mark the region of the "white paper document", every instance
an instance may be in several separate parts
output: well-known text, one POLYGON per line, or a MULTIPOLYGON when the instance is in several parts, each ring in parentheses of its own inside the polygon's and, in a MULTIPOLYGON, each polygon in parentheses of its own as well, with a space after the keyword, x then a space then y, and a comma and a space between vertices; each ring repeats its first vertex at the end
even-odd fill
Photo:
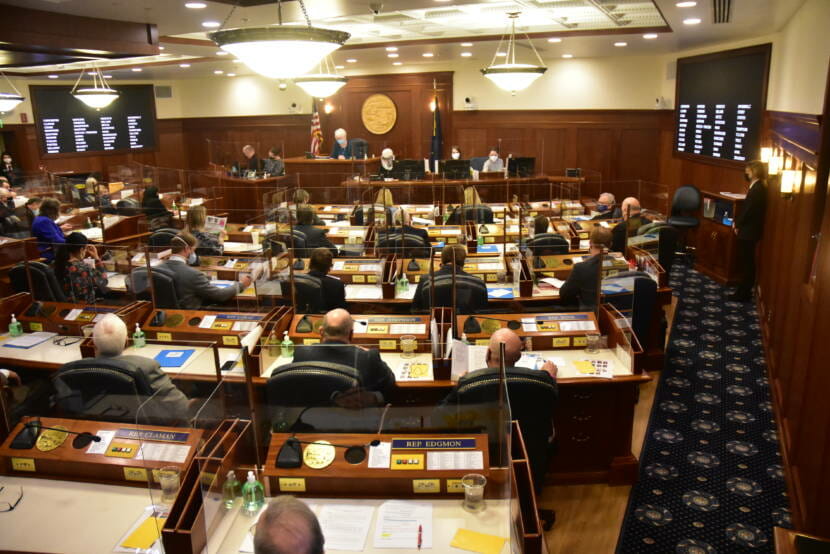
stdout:
POLYGON ((43 331, 26 334, 12 338, 4 342, 3 347, 30 348, 42 343, 58 335, 57 333, 49 332, 41 332, 43 331))
POLYGON ((391 464, 391 442, 382 442, 376 446, 370 446, 369 450, 368 465, 369 468, 384 469, 388 469, 391 464))
POLYGON ((104 454, 107 450, 108 447, 116 432, 115 430, 99 430, 94 434, 102 439, 98 442, 92 442, 88 449, 86 451, 87 454, 104 454))
POLYGON ((451 379, 456 380, 469 371, 480 369, 487 367, 486 358, 488 347, 483 345, 468 345, 459 340, 452 340, 452 356, 451 379))
POLYGON ((211 328, 215 321, 216 317, 215 315, 206 315, 199 324, 199 328, 207 329, 211 328))
POLYGON ((593 321, 563 321, 559 323, 560 331, 564 332, 577 331, 591 331, 595 330, 595 325, 593 321))
POLYGON ((256 327, 258 322, 256 321, 235 321, 232 327, 232 331, 246 331, 244 332, 250 331, 256 327))
POLYGON ((517 367, 522 367, 534 370, 540 368, 543 362, 541 358, 538 354, 530 352, 523 352, 519 361, 514 365, 517 367))
POLYGON ((522 330, 525 332, 537 332, 538 330, 535 318, 529 317, 531 318, 522 318, 522 330))
POLYGON ((550 277, 546 277, 539 280, 541 282, 543 282, 551 285, 558 289, 561 288, 565 281, 556 278, 550 277))
POLYGON ((368 506, 344 504, 324 505, 319 516, 319 520, 325 540, 326 549, 354 551, 363 551, 374 512, 374 506, 368 506))
POLYGON ((394 335, 415 334, 413 335, 424 334, 426 331, 426 324, 390 324, 390 334, 394 335))
POLYGON ((332 269, 340 271, 344 270, 345 265, 345 261, 335 261, 333 264, 332 269))
POLYGON ((427 451, 427 470, 479 470, 483 469, 483 451, 427 451))
POLYGON ((350 284, 346 286, 345 295, 347 300, 372 299, 381 299, 383 294, 381 287, 373 285, 358 285, 350 284))
POLYGON ((395 298, 398 299, 405 299, 410 300, 414 299, 415 295, 417 291, 417 286, 410 284, 406 291, 396 291, 395 298))
POLYGON ((187 445, 151 442, 143 442, 135 459, 143 459, 149 461, 157 461, 179 463, 184 463, 190 450, 191 446, 187 445))
POLYGON ((375 528, 374 543, 374 548, 405 548, 416 549, 418 545, 418 537, 420 528, 422 550, 432 548, 433 537, 432 504, 428 502, 400 501, 387 501, 382 504, 379 509, 375 528))
POLYGON ((84 311, 80 308, 76 308, 71 310, 70 311, 64 318, 67 321, 72 321, 76 320, 79 315, 84 311))

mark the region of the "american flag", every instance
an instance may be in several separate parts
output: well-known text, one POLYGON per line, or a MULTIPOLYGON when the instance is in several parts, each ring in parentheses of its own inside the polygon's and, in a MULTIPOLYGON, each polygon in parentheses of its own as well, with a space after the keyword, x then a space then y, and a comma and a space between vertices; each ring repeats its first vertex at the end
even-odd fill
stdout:
POLYGON ((320 122, 319 114, 316 106, 316 102, 313 102, 313 111, 311 125, 311 143, 310 150, 311 154, 315 156, 319 155, 320 147, 323 142, 323 137, 320 122))

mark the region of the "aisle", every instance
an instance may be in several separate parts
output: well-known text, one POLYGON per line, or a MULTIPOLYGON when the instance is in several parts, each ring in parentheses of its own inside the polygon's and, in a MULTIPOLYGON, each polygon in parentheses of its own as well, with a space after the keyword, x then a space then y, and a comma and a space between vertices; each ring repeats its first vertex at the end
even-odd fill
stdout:
POLYGON ((667 362, 658 386, 641 458, 639 482, 632 489, 616 552, 621 553, 658 553, 773 552, 772 526, 789 526, 790 516, 767 379, 759 326, 754 305, 726 301, 726 288, 685 266, 674 268, 670 282, 680 298, 667 351, 667 362))

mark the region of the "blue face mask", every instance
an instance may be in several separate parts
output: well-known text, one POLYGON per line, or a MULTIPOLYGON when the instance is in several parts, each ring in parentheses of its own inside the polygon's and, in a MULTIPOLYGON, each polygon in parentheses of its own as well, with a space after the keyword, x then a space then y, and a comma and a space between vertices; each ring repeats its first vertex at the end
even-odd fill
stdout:
POLYGON ((338 144, 342 147, 345 147, 347 144, 347 140, 345 139, 339 139, 337 140, 338 144))
POLYGON ((187 262, 190 265, 195 265, 197 262, 197 255, 193 252, 192 251, 188 257, 187 262))
POLYGON ((605 212, 609 210, 610 206, 603 204, 597 204, 597 211, 601 212, 605 212))

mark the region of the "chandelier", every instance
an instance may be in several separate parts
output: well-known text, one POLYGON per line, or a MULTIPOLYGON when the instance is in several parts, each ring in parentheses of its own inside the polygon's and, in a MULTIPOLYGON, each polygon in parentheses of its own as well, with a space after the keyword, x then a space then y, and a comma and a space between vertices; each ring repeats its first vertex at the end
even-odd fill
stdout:
POLYGON ((337 74, 330 56, 326 56, 323 60, 318 68, 318 73, 304 75, 293 80, 295 84, 301 88, 307 93, 313 97, 322 99, 334 94, 347 83, 347 77, 337 74))
POLYGON ((92 87, 78 88, 81 80, 84 74, 83 68, 71 92, 74 97, 90 107, 98 110, 108 106, 119 97, 119 92, 109 87, 99 67, 93 67, 91 73, 93 77, 92 87))
POLYGON ((500 88, 510 92, 514 95, 517 91, 524 90, 545 72, 547 68, 526 33, 524 34, 539 64, 516 63, 516 47, 515 24, 520 12, 513 12, 507 14, 511 21, 509 35, 507 39, 506 51, 501 49, 506 39, 504 34, 501 39, 490 66, 481 70, 482 74, 493 82, 500 88), (505 53, 505 63, 496 63, 499 53, 505 53))
POLYGON ((268 78, 283 79, 293 79, 308 72, 326 56, 343 45, 350 36, 347 32, 312 27, 302 0, 299 1, 308 27, 283 25, 281 0, 278 3, 279 24, 275 26, 241 28, 215 31, 208 34, 209 38, 222 49, 234 55, 255 72, 268 78))
POLYGON ((6 113, 13 110, 15 108, 25 99, 19 92, 12 82, 3 72, 3 76, 6 80, 14 92, 12 93, 4 92, 0 93, 0 113, 6 113))

